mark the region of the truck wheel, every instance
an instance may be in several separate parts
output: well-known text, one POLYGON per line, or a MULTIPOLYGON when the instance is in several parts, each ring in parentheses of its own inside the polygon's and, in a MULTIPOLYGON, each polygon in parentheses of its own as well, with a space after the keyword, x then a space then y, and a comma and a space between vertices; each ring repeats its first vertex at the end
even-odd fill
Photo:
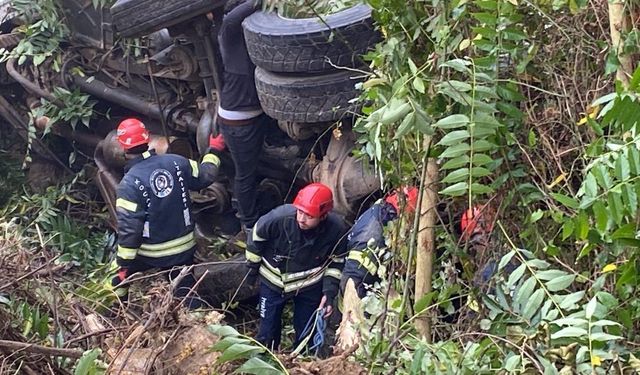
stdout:
POLYGON ((355 88, 355 84, 362 81, 362 78, 353 79, 354 73, 350 71, 340 71, 319 75, 307 75, 301 76, 283 75, 266 71, 261 68, 256 68, 255 81, 258 94, 263 110, 271 117, 281 121, 289 121, 301 123, 313 123, 334 121, 342 118, 345 114, 357 112, 360 108, 357 103, 349 102, 361 93, 355 88))
POLYGON ((327 16, 323 22, 317 18, 295 19, 284 18, 273 12, 256 12, 243 22, 244 34, 249 54, 255 65, 269 71, 278 72, 318 72, 335 71, 335 66, 357 67, 363 65, 359 56, 364 54, 381 40, 381 35, 374 29, 370 6, 361 4, 327 16))
POLYGON ((224 6, 226 0, 118 0, 110 9, 113 25, 118 34, 124 37, 133 37, 150 34, 152 32, 177 24, 201 14, 208 12, 219 7, 224 6))

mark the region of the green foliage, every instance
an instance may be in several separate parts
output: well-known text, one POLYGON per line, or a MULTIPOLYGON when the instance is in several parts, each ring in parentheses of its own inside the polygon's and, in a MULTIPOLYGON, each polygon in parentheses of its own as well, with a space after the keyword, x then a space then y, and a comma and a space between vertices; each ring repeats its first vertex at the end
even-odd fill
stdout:
POLYGON ((235 372, 241 373, 261 375, 276 375, 289 374, 284 366, 272 352, 254 339, 239 333, 231 326, 211 325, 208 330, 222 339, 214 344, 211 349, 222 353, 217 362, 222 363, 239 360, 245 361, 235 372))
POLYGON ((101 355, 102 351, 101 349, 91 349, 93 350, 88 350, 83 353, 82 357, 78 359, 74 371, 74 375, 101 375, 106 373, 107 367, 105 363, 99 360, 99 356, 101 355))
POLYGON ((36 1, 28 0, 13 0, 12 5, 20 16, 25 18, 27 22, 19 30, 24 36, 15 48, 9 51, 4 49, 0 49, 0 55, 2 55, 2 61, 11 58, 18 59, 18 64, 23 65, 29 58, 35 67, 43 63, 46 59, 55 55, 61 52, 60 45, 65 38, 69 35, 69 30, 64 22, 63 12, 61 10, 59 2, 54 0, 40 0, 36 1))
POLYGON ((277 10, 278 14, 290 18, 306 18, 320 16, 320 17, 334 13, 352 6, 360 1, 354 0, 267 0, 263 2, 263 8, 270 11, 277 10))
POLYGON ((49 118, 44 135, 48 134, 52 126, 59 123, 69 123, 75 129, 79 121, 89 128, 90 121, 93 114, 93 107, 98 102, 90 100, 90 96, 82 93, 78 89, 70 91, 60 87, 55 87, 52 92, 55 98, 65 105, 60 107, 43 98, 41 100, 42 105, 32 110, 30 118, 32 123, 35 118, 46 116, 49 118))

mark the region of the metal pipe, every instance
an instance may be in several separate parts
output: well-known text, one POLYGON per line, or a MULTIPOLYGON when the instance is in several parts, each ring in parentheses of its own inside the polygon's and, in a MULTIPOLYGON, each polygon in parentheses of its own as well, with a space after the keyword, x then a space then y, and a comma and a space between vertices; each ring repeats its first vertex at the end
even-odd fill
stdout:
POLYGON ((165 118, 169 115, 170 109, 166 109, 162 113, 155 103, 149 102, 127 91, 117 88, 111 88, 101 81, 92 77, 88 78, 73 75, 72 78, 74 84, 84 91, 90 94, 100 98, 125 107, 149 117, 158 120, 165 118))
POLYGON ((38 96, 46 99, 62 109, 65 105, 49 92, 41 88, 31 81, 25 77, 20 74, 15 68, 15 59, 8 59, 6 63, 6 67, 8 74, 28 91, 38 96))

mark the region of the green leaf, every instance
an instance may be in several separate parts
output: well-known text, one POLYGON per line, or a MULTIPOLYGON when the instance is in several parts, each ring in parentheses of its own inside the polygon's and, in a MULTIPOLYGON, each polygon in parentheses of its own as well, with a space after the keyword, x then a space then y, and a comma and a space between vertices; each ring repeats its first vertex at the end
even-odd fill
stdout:
POLYGON ((452 146, 449 147, 444 150, 440 155, 441 158, 453 158, 458 157, 470 151, 470 147, 468 144, 464 143, 460 143, 460 144, 452 146))
POLYGON ((521 362, 521 358, 519 355, 513 354, 511 356, 507 358, 505 362, 504 369, 510 373, 515 371, 518 366, 519 366, 521 362))
POLYGON ((467 180, 469 172, 467 168, 463 168, 451 172, 446 175, 442 180, 442 183, 449 184, 467 180))
POLYGON ((440 191, 440 194, 448 195, 453 196, 460 196, 465 194, 468 190, 468 186, 467 182, 459 182, 440 191))
POLYGON ((432 301, 433 301, 434 297, 436 297, 438 292, 437 291, 433 291, 431 292, 426 294, 421 297, 414 305, 414 311, 416 311, 416 313, 423 311, 430 306, 432 301))
POLYGON ((591 319, 593 316, 597 307, 598 301, 597 303, 597 298, 594 296, 589 302, 586 307, 585 310, 585 315, 587 319, 591 319))
POLYGON ((623 337, 609 334, 601 332, 595 332, 597 333, 592 333, 590 337, 592 341, 600 341, 605 342, 615 340, 619 340, 623 339, 623 337))
POLYGON ((251 358, 247 361, 234 372, 239 373, 261 375, 281 375, 285 373, 275 367, 259 358, 255 357, 251 358))
POLYGON ((567 317, 563 318, 561 318, 553 321, 550 323, 560 326, 579 326, 583 325, 586 327, 589 323, 587 320, 579 318, 567 317))
POLYGON ((493 162, 493 159, 489 156, 485 154, 474 154, 473 157, 473 165, 476 166, 481 166, 486 165, 493 162))
POLYGON ((474 194, 489 194, 494 192, 494 189, 486 185, 478 183, 472 183, 471 186, 471 192, 474 194))
POLYGON ((415 112, 414 112, 407 114, 398 128, 398 129, 394 137, 394 139, 400 139, 410 131, 411 131, 415 122, 415 118, 416 116, 415 112))
POLYGON ((507 284, 508 287, 511 288, 522 278, 526 269, 526 264, 523 263, 514 270, 509 276, 507 284))
POLYGON ((443 67, 448 67, 460 72, 465 73, 470 73, 468 66, 471 65, 471 62, 463 59, 454 59, 449 61, 448 61, 440 65, 441 69, 443 67))
POLYGON ((601 320, 594 322, 591 323, 592 326, 602 327, 607 326, 621 326, 621 324, 617 322, 612 321, 602 319, 604 320, 601 320))
POLYGON ((596 229, 601 233, 605 233, 607 229, 609 220, 609 214, 604 204, 600 199, 593 204, 592 208, 594 212, 596 219, 596 229))
POLYGON ((533 294, 526 304, 522 312, 523 317, 528 320, 532 320, 531 319, 541 307, 544 300, 544 290, 538 288, 533 294))
POLYGON ((552 197, 557 201, 567 207, 573 209, 577 209, 579 208, 579 204, 577 200, 566 195, 558 193, 550 193, 551 197, 552 197))
POLYGON ((449 146, 456 145, 463 141, 468 139, 471 136, 467 130, 458 130, 456 131, 452 131, 445 135, 438 143, 438 145, 449 146))
POLYGON ((523 309, 526 303, 530 298, 533 293, 535 287, 537 283, 536 279, 533 277, 529 277, 517 290, 515 295, 514 300, 520 307, 521 305, 521 310, 523 309))
POLYGON ((536 277, 543 281, 552 280, 552 279, 564 276, 569 274, 567 272, 555 269, 551 269, 553 270, 548 270, 536 272, 536 277))
POLYGON ((470 121, 466 115, 458 114, 454 114, 439 120, 433 126, 442 129, 453 129, 463 127, 468 125, 470 121))
POLYGON ((503 269, 511 260, 515 254, 515 250, 511 250, 511 251, 502 257, 499 263, 497 271, 499 271, 503 269))
POLYGON ((233 327, 226 325, 219 325, 215 324, 217 325, 212 325, 208 326, 208 330, 215 335, 220 337, 233 336, 238 336, 240 335, 237 330, 236 331, 233 327))
POLYGON ((211 348, 212 350, 217 351, 223 352, 231 346, 235 344, 248 344, 252 342, 250 340, 243 337, 237 336, 227 336, 213 345, 211 348))
POLYGON ((615 169, 616 177, 620 180, 622 181, 627 180, 630 176, 630 166, 629 161, 625 156, 624 154, 620 154, 617 159, 615 165, 615 169))
POLYGON ((407 58, 409 59, 407 61, 412 75, 416 75, 417 71, 418 73, 418 69, 417 67, 411 58, 407 58))
POLYGON ((453 169, 457 169, 468 165, 470 160, 468 155, 463 155, 456 158, 450 160, 445 163, 440 169, 445 170, 453 169))
POLYGON ((556 292, 568 288, 572 284, 575 279, 576 275, 568 275, 555 278, 549 281, 545 284, 548 290, 552 292, 556 292))
POLYGON ((422 94, 424 94, 426 91, 425 85, 423 80, 419 77, 415 77, 413 81, 413 86, 415 90, 422 94))
POLYGON ((562 296, 558 296, 558 303, 560 308, 564 310, 572 310, 577 308, 577 302, 583 299, 586 292, 582 291, 577 292, 562 296))
POLYGON ((577 327, 566 327, 555 333, 551 334, 551 339, 566 338, 579 338, 587 336, 588 333, 586 329, 577 327))
POLYGON ((101 353, 101 349, 93 349, 84 352, 77 362, 74 371, 74 375, 83 375, 92 374, 96 373, 96 361, 101 353))
POLYGON ((263 348, 253 345, 238 343, 239 344, 234 344, 227 348, 217 360, 218 363, 223 363, 234 360, 242 358, 247 358, 255 354, 264 352, 263 348))

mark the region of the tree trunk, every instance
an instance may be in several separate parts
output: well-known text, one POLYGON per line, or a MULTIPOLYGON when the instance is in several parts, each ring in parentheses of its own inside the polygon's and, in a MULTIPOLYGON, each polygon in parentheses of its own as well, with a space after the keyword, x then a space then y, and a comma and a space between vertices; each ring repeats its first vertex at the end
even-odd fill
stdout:
POLYGON ((619 62, 619 66, 617 70, 616 78, 621 81, 625 88, 629 83, 629 78, 633 73, 633 64, 631 56, 624 54, 623 48, 624 42, 620 33, 628 31, 628 18, 625 12, 625 4, 624 0, 612 0, 608 2, 610 30, 612 51, 615 50, 619 62))
MULTIPOLYGON (((435 246, 435 227, 437 215, 436 211, 437 203, 437 184, 438 168, 435 159, 429 159, 425 179, 422 183, 424 190, 419 215, 420 213, 416 265, 415 299, 417 301, 432 290, 432 275, 435 246)), ((415 322, 418 333, 428 341, 430 341, 431 335, 431 325, 427 314, 423 313, 416 318, 415 322)))

